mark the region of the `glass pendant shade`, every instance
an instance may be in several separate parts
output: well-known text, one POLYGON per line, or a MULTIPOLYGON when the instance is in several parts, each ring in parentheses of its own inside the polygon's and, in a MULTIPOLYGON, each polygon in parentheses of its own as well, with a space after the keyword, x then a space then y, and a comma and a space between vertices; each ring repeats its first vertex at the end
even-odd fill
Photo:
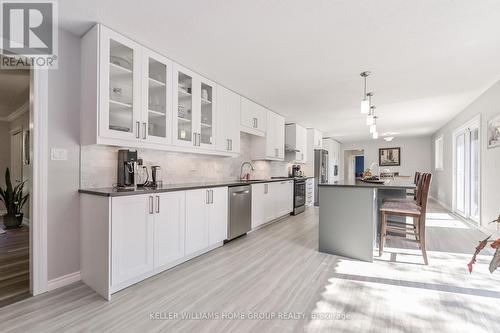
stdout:
POLYGON ((371 126, 370 124, 370 133, 372 134, 378 131, 376 129, 376 124, 372 124, 371 126))
POLYGON ((378 139, 379 137, 379 136, 378 132, 375 132, 372 134, 373 136, 372 135, 373 139, 378 139))
POLYGON ((366 98, 361 101, 361 113, 364 114, 368 114, 370 111, 370 100, 365 97, 366 98))
POLYGON ((366 125, 370 126, 374 124, 374 116, 370 114, 369 114, 366 119, 366 125))

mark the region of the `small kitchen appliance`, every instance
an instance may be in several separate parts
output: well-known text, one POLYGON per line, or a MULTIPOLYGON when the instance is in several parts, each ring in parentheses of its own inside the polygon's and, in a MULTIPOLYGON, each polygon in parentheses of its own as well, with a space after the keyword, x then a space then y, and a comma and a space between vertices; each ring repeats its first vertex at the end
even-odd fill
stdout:
POLYGON ((138 161, 137 155, 137 151, 131 150, 119 150, 118 153, 117 183, 117 187, 125 188, 127 187, 131 187, 135 186, 135 174, 137 159, 138 161))
POLYGON ((161 167, 159 166, 151 166, 152 178, 152 186, 155 187, 161 187, 162 185, 161 167))
POLYGON ((291 177, 301 177, 302 175, 301 166, 299 165, 292 165, 291 177))

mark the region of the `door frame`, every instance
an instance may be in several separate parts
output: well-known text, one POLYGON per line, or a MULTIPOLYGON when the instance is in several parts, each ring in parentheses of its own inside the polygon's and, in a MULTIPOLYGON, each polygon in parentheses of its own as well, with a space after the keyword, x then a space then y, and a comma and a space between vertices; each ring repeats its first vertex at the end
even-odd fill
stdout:
POLYGON ((453 131, 452 142, 452 208, 452 212, 470 220, 481 226, 482 200, 482 163, 481 159, 482 151, 482 141, 481 120, 481 116, 482 115, 478 114, 457 128, 453 131), (457 199, 456 192, 456 171, 457 167, 456 158, 456 140, 457 136, 469 128, 478 128, 478 153, 479 165, 478 170, 479 174, 478 191, 478 201, 479 217, 478 219, 468 216, 464 216, 456 211, 456 203, 457 199))
MULTIPOLYGON (((32 191, 29 199, 30 203, 29 253, 30 292, 34 296, 41 294, 48 291, 47 254, 47 195, 48 184, 47 180, 48 174, 48 82, 48 69, 36 68, 30 68, 30 86, 29 105, 30 123, 29 127, 30 131, 30 138, 32 170, 32 191)), ((5 55, 16 58, 23 58, 22 56, 12 55, 5 55)))
POLYGON ((33 296, 43 293, 48 291, 47 254, 47 198, 48 154, 48 69, 30 69, 30 128, 32 133, 30 137, 32 152, 32 194, 30 197, 31 216, 30 231, 30 289, 33 296))

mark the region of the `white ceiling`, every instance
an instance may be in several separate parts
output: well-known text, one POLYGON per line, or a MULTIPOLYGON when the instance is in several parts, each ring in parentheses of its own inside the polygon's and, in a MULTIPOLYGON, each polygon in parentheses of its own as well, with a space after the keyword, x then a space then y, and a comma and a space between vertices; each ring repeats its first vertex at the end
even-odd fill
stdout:
POLYGON ((286 116, 288 122, 297 122, 308 127, 315 127, 344 142, 369 138, 364 118, 359 112, 362 84, 359 72, 370 69, 369 88, 375 92, 374 102, 379 118, 379 133, 390 132, 406 136, 432 133, 500 78, 500 0, 413 0, 342 0, 246 0, 176 1, 154 0, 139 2, 135 0, 81 0, 77 1, 59 1, 60 23, 63 28, 81 36, 95 22, 100 22, 198 72, 286 116))

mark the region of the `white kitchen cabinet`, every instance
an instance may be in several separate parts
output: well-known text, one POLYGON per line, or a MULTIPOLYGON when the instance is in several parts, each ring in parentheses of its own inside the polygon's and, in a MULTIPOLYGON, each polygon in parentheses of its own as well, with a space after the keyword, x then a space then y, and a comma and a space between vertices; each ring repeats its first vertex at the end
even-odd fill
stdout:
POLYGON ((306 163, 307 159, 307 130, 302 126, 298 124, 287 124, 285 129, 286 133, 285 140, 285 148, 287 152, 287 159, 294 163, 306 163))
POLYGON ((267 123, 267 109, 256 103, 246 98, 241 97, 241 131, 251 134, 263 137, 266 135, 267 123))
POLYGON ((313 206, 314 204, 314 178, 308 178, 306 181, 306 206, 313 206))
POLYGON ((208 213, 209 235, 209 245, 211 246, 220 243, 227 239, 228 215, 228 187, 220 187, 216 188, 210 189, 210 203, 208 206, 208 213))
POLYGON ((268 160, 283 161, 285 156, 285 119, 280 115, 269 110, 267 112, 267 126, 266 135, 264 138, 254 137, 252 143, 252 160, 268 160))
POLYGON ((241 97, 237 94, 228 89, 221 86, 217 86, 217 125, 216 146, 218 151, 228 152, 238 154, 240 153, 240 127, 241 105, 241 97))
POLYGON ((307 128, 308 134, 308 140, 310 137, 310 141, 312 144, 313 149, 322 149, 323 147, 323 133, 320 131, 314 128, 309 128, 308 130, 307 128))
POLYGON ((266 215, 264 206, 266 201, 268 198, 267 192, 268 184, 261 183, 257 184, 251 184, 252 192, 252 212, 251 225, 252 229, 254 229, 261 225, 265 223, 266 220, 265 215, 266 215))
POLYGON ((174 92, 173 97, 174 105, 178 109, 174 112, 173 123, 173 141, 175 145, 191 147, 197 147, 201 149, 215 150, 215 134, 216 127, 215 123, 216 115, 216 85, 212 82, 185 68, 174 63, 174 92))
POLYGON ((252 184, 252 229, 259 227, 261 225, 292 212, 293 208, 293 180, 288 180, 284 181, 280 181, 266 183, 252 184))
POLYGON ((324 138, 323 141, 323 149, 328 150, 328 179, 331 181, 337 181, 339 178, 338 172, 340 160, 340 143, 335 140, 331 138, 324 138), (335 173, 336 169, 335 166, 337 166, 337 173, 335 173))
POLYGON ((171 125, 172 117, 172 69, 173 63, 166 58, 148 49, 142 48, 142 115, 141 130, 142 140, 158 144, 170 144, 172 139, 171 125))
POLYGON ((185 251, 186 255, 192 254, 209 246, 209 236, 207 212, 207 208, 209 201, 209 190, 200 189, 198 190, 194 190, 186 191, 186 228, 185 251))
POLYGON ((228 187, 221 187, 219 188, 201 189, 186 191, 186 230, 185 253, 187 255, 193 254, 218 243, 226 239, 227 231, 228 197, 228 187))
POLYGON ((111 284, 115 286, 126 283, 139 277, 147 274, 153 271, 154 267, 154 200, 153 196, 145 195, 138 195, 136 196, 130 196, 113 198, 112 203, 111 238, 112 253, 111 260, 112 264, 111 279, 111 284))
POLYGON ((103 139, 132 144, 141 140, 141 125, 142 121, 141 102, 141 80, 142 46, 103 26, 95 25, 82 39, 82 99, 82 144, 92 144, 99 143, 103 139))
POLYGON ((155 269, 164 267, 184 257, 185 246, 184 242, 185 238, 185 213, 186 209, 185 202, 185 191, 162 193, 155 196, 154 209, 155 213, 154 218, 154 265, 155 269))
POLYGON ((283 216, 292 212, 293 208, 293 180, 284 181, 271 183, 271 189, 273 201, 274 202, 273 209, 273 218, 277 218, 283 216))

